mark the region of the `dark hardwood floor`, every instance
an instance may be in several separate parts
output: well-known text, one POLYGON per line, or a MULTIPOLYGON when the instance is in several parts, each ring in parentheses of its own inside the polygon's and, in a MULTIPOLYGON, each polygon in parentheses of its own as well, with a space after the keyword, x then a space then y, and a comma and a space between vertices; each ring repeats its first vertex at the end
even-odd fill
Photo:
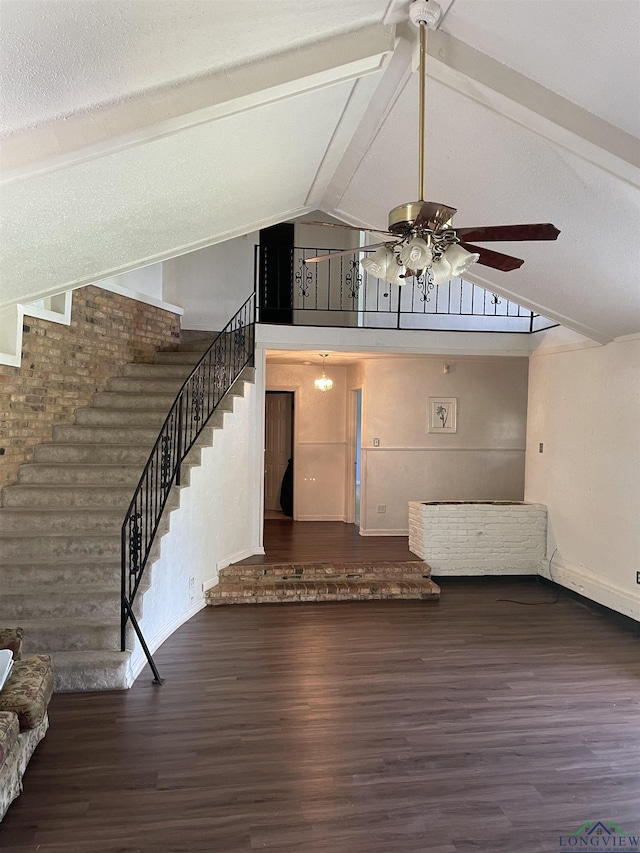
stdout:
POLYGON ((0 848, 7 853, 247 853, 259 850, 288 853, 524 853, 560 850, 559 837, 574 832, 587 820, 614 821, 623 831, 640 833, 640 662, 636 632, 629 623, 589 607, 561 590, 554 605, 555 590, 534 580, 485 579, 444 581, 441 603, 397 602, 220 607, 203 610, 169 639, 155 656, 167 683, 153 687, 146 671, 129 692, 54 696, 50 707, 51 727, 28 767, 24 790, 0 825, 0 848), (518 605, 499 598, 546 603, 535 607, 518 605))
POLYGON ((361 537, 355 525, 338 522, 295 522, 289 519, 265 521, 264 532, 265 555, 256 555, 241 562, 248 564, 257 564, 287 562, 320 562, 332 559, 347 561, 360 561, 372 559, 385 560, 415 560, 419 559, 407 547, 407 537, 361 537))

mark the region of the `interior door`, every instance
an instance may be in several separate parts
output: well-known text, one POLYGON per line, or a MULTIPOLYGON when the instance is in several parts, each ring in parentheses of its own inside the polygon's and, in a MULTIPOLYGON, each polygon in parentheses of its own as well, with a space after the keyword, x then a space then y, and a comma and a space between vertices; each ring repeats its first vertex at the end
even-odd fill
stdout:
POLYGON ((280 490, 285 473, 292 455, 293 392, 268 392, 266 393, 265 410, 265 510, 280 511, 280 490))

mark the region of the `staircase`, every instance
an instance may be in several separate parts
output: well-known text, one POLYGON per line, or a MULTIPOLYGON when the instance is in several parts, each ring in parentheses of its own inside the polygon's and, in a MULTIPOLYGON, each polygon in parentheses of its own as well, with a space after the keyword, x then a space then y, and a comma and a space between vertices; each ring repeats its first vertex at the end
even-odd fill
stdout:
POLYGON ((219 582, 206 593, 207 605, 308 602, 351 601, 406 599, 438 601, 441 589, 430 579, 431 568, 423 561, 369 561, 365 562, 330 562, 299 564, 276 564, 266 565, 236 564, 220 570, 219 582))
MULTIPOLYGON (((76 410, 74 424, 54 426, 52 443, 34 447, 34 462, 20 466, 17 484, 3 487, 0 514, 0 590, 0 625, 21 625, 25 630, 25 651, 52 654, 57 678, 57 691, 124 689, 130 652, 120 653, 120 532, 124 516, 151 449, 179 388, 212 341, 201 340, 181 345, 174 351, 156 353, 153 364, 131 364, 124 366, 121 377, 109 379, 107 391, 94 394, 92 405, 76 410)), ((182 467, 182 486, 188 485, 190 468, 199 463, 200 448, 211 443, 214 429, 223 428, 224 411, 233 411, 233 397, 243 395, 245 381, 253 381, 253 368, 246 368, 216 410, 182 467)), ((149 566, 159 557, 160 539, 169 528, 169 513, 179 505, 179 487, 173 486, 153 549, 149 566)), ((138 595, 134 609, 139 617, 144 595, 138 595)))

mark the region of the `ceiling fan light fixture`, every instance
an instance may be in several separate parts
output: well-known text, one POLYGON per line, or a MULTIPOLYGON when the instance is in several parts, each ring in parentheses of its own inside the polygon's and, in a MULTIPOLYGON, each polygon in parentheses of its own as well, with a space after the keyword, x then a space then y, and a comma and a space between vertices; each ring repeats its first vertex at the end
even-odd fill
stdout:
POLYGON ((451 267, 453 276, 458 277, 462 275, 474 264, 479 261, 480 255, 477 253, 470 253, 458 244, 451 244, 444 253, 444 257, 451 267))
POLYGON ((424 269, 432 263, 432 252, 426 240, 416 236, 411 239, 408 243, 404 244, 400 250, 399 255, 400 259, 404 265, 412 270, 424 269))
POLYGON ((404 276, 406 272, 406 268, 404 264, 400 263, 398 258, 394 251, 388 246, 383 246, 375 252, 372 256, 362 259, 361 264, 368 274, 392 284, 396 284, 401 285, 405 284, 404 276))
POLYGON ((361 260, 361 265, 367 273, 377 278, 386 280, 387 271, 390 261, 396 264, 394 252, 388 246, 384 246, 380 248, 371 256, 366 257, 361 260))
POLYGON ((389 264, 387 268, 387 273, 384 279, 387 283, 403 286, 406 282, 407 267, 399 262, 397 256, 393 253, 393 259, 389 264))
POLYGON ((454 274, 451 265, 445 257, 444 255, 433 262, 431 269, 432 270, 433 284, 436 285, 444 284, 450 281, 454 274))

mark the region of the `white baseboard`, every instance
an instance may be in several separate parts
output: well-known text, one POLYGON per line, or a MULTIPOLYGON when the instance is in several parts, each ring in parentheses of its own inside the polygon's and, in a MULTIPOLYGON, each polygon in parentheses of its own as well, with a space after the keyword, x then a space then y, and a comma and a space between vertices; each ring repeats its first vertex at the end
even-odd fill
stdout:
POLYGON ((548 562, 543 563, 539 568, 540 575, 581 595, 635 620, 640 622, 640 595, 624 590, 615 584, 581 568, 569 565, 559 560, 554 560, 552 564, 550 573, 548 562))
POLYGON ((295 521, 322 521, 341 522, 345 522, 345 516, 331 515, 298 515, 295 521))
POLYGON ((203 581, 203 592, 206 592, 218 583, 218 577, 220 570, 230 565, 256 555, 264 554, 264 548, 258 546, 254 546, 243 550, 221 560, 216 563, 216 576, 203 581))
MULTIPOLYGON (((203 596, 202 598, 192 604, 185 610, 176 616, 155 635, 150 642, 146 637, 148 647, 152 654, 183 624, 193 617, 197 613, 207 605, 203 596)), ((147 663, 146 657, 142 648, 137 645, 136 649, 130 658, 127 671, 126 686, 130 688, 147 663)))
POLYGON ((365 529, 361 528, 359 532, 361 536, 399 536, 408 537, 409 533, 409 529, 365 529))
MULTIPOLYGON (((433 577, 457 576, 464 577, 505 576, 532 576, 534 577, 538 575, 538 566, 518 567, 501 567, 497 568, 485 567, 463 567, 459 568, 455 566, 437 567, 431 566, 433 577)), ((429 560, 424 560, 430 565, 429 560)))

